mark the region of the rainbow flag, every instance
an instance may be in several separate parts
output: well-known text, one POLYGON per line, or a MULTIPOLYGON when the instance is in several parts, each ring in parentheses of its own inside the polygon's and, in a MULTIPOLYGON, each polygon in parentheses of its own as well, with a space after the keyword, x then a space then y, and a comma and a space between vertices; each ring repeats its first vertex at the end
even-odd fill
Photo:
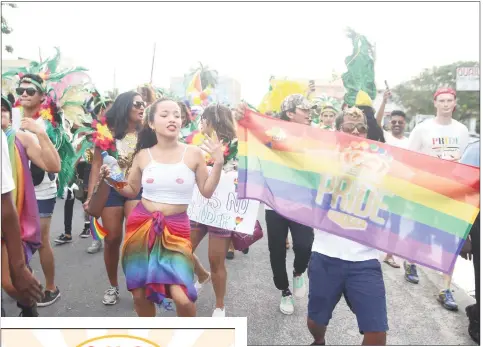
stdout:
POLYGON ((238 127, 239 157, 238 197, 264 202, 286 218, 360 243, 446 273, 451 273, 460 250, 479 211, 480 181, 478 168, 447 161, 338 132, 332 132, 279 120, 247 110, 238 127))
POLYGON ((99 241, 105 238, 105 237, 108 233, 107 229, 102 226, 99 222, 97 218, 91 217, 90 222, 90 228, 91 234, 94 240, 99 241))
POLYGON ((200 93, 202 92, 201 77, 201 72, 199 71, 197 71, 194 75, 188 86, 186 90, 186 94, 188 95, 193 92, 197 92, 200 93))

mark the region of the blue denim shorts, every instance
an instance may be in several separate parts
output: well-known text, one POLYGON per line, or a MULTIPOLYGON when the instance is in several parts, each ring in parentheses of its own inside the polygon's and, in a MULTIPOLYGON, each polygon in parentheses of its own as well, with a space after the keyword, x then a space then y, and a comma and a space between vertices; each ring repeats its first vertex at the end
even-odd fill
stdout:
POLYGON ((356 316, 360 332, 386 332, 388 328, 385 289, 381 266, 377 259, 354 262, 326 256, 317 252, 313 252, 308 266, 309 289, 308 317, 320 325, 327 326, 332 316, 332 312, 343 295, 356 316))
POLYGON ((56 198, 51 198, 53 199, 41 200, 37 200, 37 202, 40 218, 48 218, 52 216, 53 214, 56 202, 56 198))
POLYGON ((129 199, 119 194, 115 189, 111 187, 111 188, 105 207, 123 207, 127 201, 136 201, 141 200, 142 196, 142 188, 141 190, 136 198, 132 199, 129 199))

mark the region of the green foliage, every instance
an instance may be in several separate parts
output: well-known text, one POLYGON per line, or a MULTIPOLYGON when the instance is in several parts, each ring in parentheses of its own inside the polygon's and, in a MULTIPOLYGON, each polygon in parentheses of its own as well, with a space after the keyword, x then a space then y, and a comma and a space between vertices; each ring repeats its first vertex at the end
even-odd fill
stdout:
MULTIPOLYGON (((430 115, 435 113, 434 107, 433 96, 437 89, 441 87, 450 87, 456 90, 456 69, 459 67, 468 67, 480 65, 478 62, 470 61, 462 61, 447 65, 423 70, 420 75, 399 85, 392 89, 394 101, 402 106, 406 109, 409 116, 413 116, 419 114, 430 115)), ((457 107, 453 118, 462 120, 477 116, 479 119, 480 109, 480 93, 471 91, 457 91, 457 107)))
POLYGON ((188 73, 184 75, 184 82, 185 86, 187 86, 195 74, 199 71, 201 80, 202 90, 209 86, 215 88, 218 83, 218 71, 211 69, 208 65, 204 65, 200 62, 197 63, 200 64, 196 67, 191 69, 188 73))
MULTIPOLYGON (((7 20, 6 19, 2 13, 1 20, 1 30, 2 34, 10 34, 13 30, 8 24, 7 20)), ((17 8, 17 6, 15 3, 11 3, 3 2, 0 4, 3 6, 7 6, 13 8, 17 8)), ((5 49, 8 53, 12 53, 13 52, 13 48, 11 45, 7 45, 6 44, 5 49)))

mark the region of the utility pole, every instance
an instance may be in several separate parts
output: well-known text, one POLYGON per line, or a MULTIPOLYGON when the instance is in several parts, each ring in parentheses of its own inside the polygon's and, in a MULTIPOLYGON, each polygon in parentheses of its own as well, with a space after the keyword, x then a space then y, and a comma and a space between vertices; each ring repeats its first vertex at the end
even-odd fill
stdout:
POLYGON ((154 70, 154 66, 156 50, 156 43, 155 41, 154 45, 152 61, 151 73, 150 78, 150 85, 152 85, 153 75, 154 70))

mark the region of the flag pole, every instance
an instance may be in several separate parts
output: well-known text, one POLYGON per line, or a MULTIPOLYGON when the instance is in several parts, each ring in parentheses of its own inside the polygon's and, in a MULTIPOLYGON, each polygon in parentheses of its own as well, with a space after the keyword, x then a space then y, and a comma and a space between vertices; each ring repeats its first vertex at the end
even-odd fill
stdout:
POLYGON ((156 50, 156 43, 155 41, 154 45, 152 61, 151 73, 150 78, 150 83, 152 86, 153 74, 154 70, 154 66, 156 50))

